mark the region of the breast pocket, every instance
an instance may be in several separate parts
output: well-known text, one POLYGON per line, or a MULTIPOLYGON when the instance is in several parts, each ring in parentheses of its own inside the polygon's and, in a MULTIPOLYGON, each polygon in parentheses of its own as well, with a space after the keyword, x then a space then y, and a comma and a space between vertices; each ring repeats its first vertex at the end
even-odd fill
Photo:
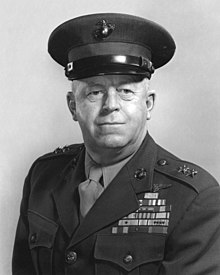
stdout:
POLYGON ((33 261, 36 271, 37 275, 48 275, 52 274, 52 266, 53 248, 57 230, 59 226, 55 222, 31 210, 28 211, 29 229, 29 245, 33 261))
POLYGON ((126 235, 98 235, 97 238, 95 247, 94 256, 96 260, 96 275, 111 274, 117 275, 126 274, 134 275, 147 274, 157 274, 159 267, 160 263, 164 257, 165 237, 164 235, 150 234, 128 234, 126 235))

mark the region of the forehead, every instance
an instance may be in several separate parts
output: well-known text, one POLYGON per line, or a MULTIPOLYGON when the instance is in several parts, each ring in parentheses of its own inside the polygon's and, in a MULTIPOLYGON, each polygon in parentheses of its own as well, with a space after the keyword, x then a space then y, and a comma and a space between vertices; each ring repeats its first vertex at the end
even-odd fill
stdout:
POLYGON ((116 86, 124 84, 135 83, 141 82, 143 79, 143 77, 142 76, 132 75, 104 75, 102 76, 97 76, 81 79, 82 80, 78 81, 86 84, 90 86, 91 85, 111 85, 116 86))

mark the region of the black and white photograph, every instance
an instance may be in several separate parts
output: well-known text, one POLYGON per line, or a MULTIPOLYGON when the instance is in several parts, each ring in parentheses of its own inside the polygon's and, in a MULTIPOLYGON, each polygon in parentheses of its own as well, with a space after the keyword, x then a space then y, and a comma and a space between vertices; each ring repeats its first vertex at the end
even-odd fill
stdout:
POLYGON ((91 1, 81 0, 51 1, 3 0, 0 4, 0 38, 1 42, 0 59, 1 68, 0 81, 0 143, 0 275, 194 275, 220 275, 220 93, 219 73, 220 69, 220 5, 217 0, 155 1, 151 0, 91 1))

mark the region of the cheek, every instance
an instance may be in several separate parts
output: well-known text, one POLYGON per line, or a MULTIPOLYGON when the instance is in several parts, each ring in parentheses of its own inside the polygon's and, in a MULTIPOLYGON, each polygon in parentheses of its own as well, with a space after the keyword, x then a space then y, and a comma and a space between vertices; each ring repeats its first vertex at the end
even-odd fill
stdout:
POLYGON ((82 98, 77 98, 76 105, 76 113, 78 120, 84 120, 86 118, 87 114, 88 107, 85 101, 86 100, 80 99, 82 98))
POLYGON ((77 119, 81 127, 85 127, 90 128, 92 127, 94 121, 98 114, 98 110, 97 106, 89 104, 87 104, 84 102, 83 102, 76 105, 76 113, 77 119))
POLYGON ((126 108, 127 110, 127 114, 132 122, 138 124, 145 121, 147 118, 147 107, 145 103, 144 102, 140 102, 136 104, 132 104, 126 108))

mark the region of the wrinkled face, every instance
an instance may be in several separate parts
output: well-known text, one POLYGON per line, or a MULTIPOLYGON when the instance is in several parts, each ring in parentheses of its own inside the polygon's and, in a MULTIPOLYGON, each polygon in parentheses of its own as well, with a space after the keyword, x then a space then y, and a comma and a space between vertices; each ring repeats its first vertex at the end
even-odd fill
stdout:
POLYGON ((141 77, 125 75, 107 75, 103 76, 92 77, 78 81, 73 81, 73 92, 68 95, 68 104, 74 119, 74 120, 78 121, 82 132, 85 144, 94 150, 103 148, 121 148, 138 143, 140 139, 142 140, 147 131, 147 119, 153 106, 153 96, 148 91, 148 80, 146 79, 140 80, 141 77))

